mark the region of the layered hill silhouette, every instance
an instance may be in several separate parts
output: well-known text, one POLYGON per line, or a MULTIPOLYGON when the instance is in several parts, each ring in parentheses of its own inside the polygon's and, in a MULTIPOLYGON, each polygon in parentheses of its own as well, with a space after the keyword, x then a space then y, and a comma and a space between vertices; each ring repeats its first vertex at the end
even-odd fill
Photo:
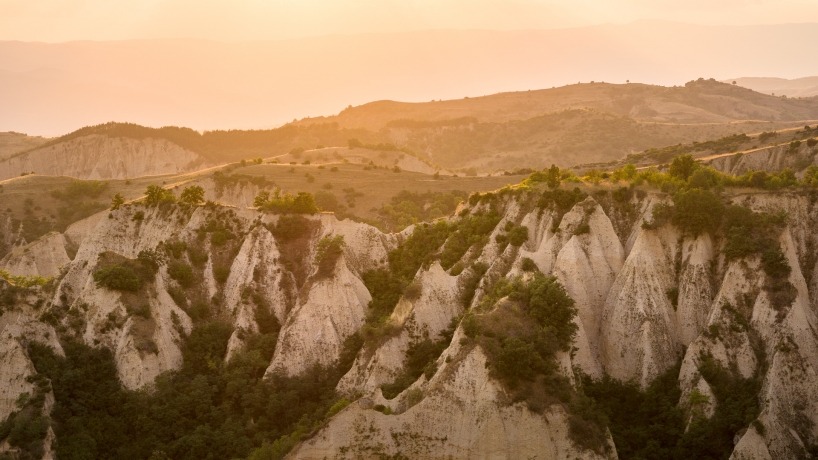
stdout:
POLYGON ((558 87, 580 81, 649 82, 670 86, 703 77, 721 79, 743 75, 797 75, 818 75, 818 64, 804 55, 806 47, 818 39, 818 24, 798 24, 743 26, 702 26, 656 21, 642 21, 624 25, 603 25, 571 29, 515 31, 447 30, 313 37, 289 40, 224 43, 185 39, 50 43, 0 42, 0 129, 54 137, 87 126, 118 119, 154 127, 170 125, 186 126, 199 130, 275 127, 296 118, 337 113, 345 107, 388 98, 406 101, 425 101, 479 96, 514 90, 558 87))
POLYGON ((177 127, 151 128, 129 123, 109 123, 86 127, 52 140, 9 134, 0 156, 0 180, 31 173, 70 176, 85 179, 121 179, 146 175, 185 173, 245 159, 279 157, 293 151, 306 151, 304 158, 287 158, 301 162, 310 159, 311 150, 357 148, 376 162, 379 152, 400 152, 420 160, 418 172, 437 171, 472 174, 557 165, 562 167, 614 161, 642 151, 681 143, 702 142, 726 136, 801 127, 818 118, 818 98, 797 99, 776 97, 712 80, 698 79, 676 87, 636 84, 586 83, 551 89, 497 94, 483 97, 421 103, 379 101, 345 109, 335 116, 303 119, 275 129, 198 131, 177 127))
POLYGON ((791 97, 814 97, 818 96, 818 76, 807 77, 792 79, 765 77, 745 77, 724 81, 729 82, 735 81, 737 85, 757 91, 766 94, 791 97))

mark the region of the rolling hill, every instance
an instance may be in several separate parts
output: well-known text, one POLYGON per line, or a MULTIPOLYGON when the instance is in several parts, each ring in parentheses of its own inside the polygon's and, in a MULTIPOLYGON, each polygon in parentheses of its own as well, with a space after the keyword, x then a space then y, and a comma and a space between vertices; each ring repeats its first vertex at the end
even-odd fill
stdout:
POLYGON ((792 99, 769 96, 733 85, 700 79, 677 88, 636 84, 585 83, 552 89, 498 94, 484 97, 422 103, 379 101, 347 109, 335 116, 306 119, 268 130, 221 130, 200 132, 180 127, 151 128, 129 123, 109 123, 87 127, 51 140, 31 140, 31 148, 0 158, 0 180, 30 173, 70 176, 83 179, 121 179, 146 175, 186 173, 243 159, 279 157, 294 150, 346 149, 352 139, 369 152, 369 160, 378 162, 379 152, 401 152, 428 165, 413 170, 477 174, 524 168, 541 168, 556 164, 561 167, 616 161, 645 150, 683 143, 702 142, 727 136, 802 127, 818 120, 818 99, 792 99))
POLYGON ((818 76, 791 79, 764 77, 748 77, 738 78, 731 80, 725 80, 726 83, 735 81, 738 86, 744 87, 761 93, 782 96, 799 98, 806 97, 814 97, 818 96, 818 76))

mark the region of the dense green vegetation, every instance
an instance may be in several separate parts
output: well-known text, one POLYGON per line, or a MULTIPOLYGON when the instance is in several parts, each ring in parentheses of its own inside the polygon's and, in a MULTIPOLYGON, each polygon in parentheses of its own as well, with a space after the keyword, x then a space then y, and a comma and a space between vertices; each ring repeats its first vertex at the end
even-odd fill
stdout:
POLYGON ((708 190, 722 190, 727 187, 748 187, 769 190, 777 190, 811 184, 811 175, 803 181, 798 180, 793 170, 785 169, 776 173, 768 173, 764 171, 748 171, 740 176, 735 176, 723 173, 694 161, 691 155, 683 155, 673 159, 667 173, 663 173, 653 167, 638 171, 631 164, 610 173, 601 173, 596 170, 593 178, 590 171, 583 179, 597 184, 601 178, 608 178, 614 182, 625 179, 638 186, 646 183, 667 193, 674 193, 682 189, 697 188, 708 190))
POLYGON ((39 460, 44 454, 44 441, 50 423, 47 414, 43 413, 46 394, 52 389, 49 380, 43 375, 36 374, 25 377, 25 381, 34 385, 34 395, 27 392, 22 393, 15 403, 17 410, 12 411, 6 420, 0 423, 0 440, 8 442, 11 447, 20 449, 17 456, 7 453, 0 454, 0 458, 7 460, 17 459, 22 460, 39 460))
POLYGON ((48 283, 52 278, 47 278, 40 276, 33 275, 31 276, 16 276, 12 275, 6 270, 0 270, 0 278, 1 278, 7 281, 12 285, 22 288, 29 288, 35 286, 42 286, 48 283))
POLYGON ((596 382, 585 375, 581 387, 586 396, 593 399, 598 409, 609 421, 608 425, 620 459, 661 460, 674 458, 674 450, 685 429, 685 413, 678 405, 681 394, 678 382, 679 365, 677 365, 656 378, 644 392, 634 383, 624 383, 607 376, 596 382))
POLYGON ((688 410, 683 409, 678 403, 682 395, 678 380, 680 365, 676 365, 658 377, 643 391, 634 383, 624 383, 606 376, 596 381, 586 376, 583 378, 582 391, 593 400, 596 410, 600 411, 609 422, 609 427, 620 459, 660 460, 711 459, 728 459, 734 448, 734 436, 741 430, 747 428, 759 430, 763 433, 764 427, 754 421, 759 413, 758 393, 761 388, 761 371, 751 378, 742 378, 736 370, 724 369, 711 356, 702 354, 699 359, 699 371, 710 386, 716 398, 715 411, 712 417, 706 419, 700 406, 709 403, 709 398, 695 391, 690 394, 690 400, 683 404, 688 410), (691 414, 690 426, 686 428, 686 422, 691 414))
POLYGON ((719 196, 710 191, 696 188, 688 190, 682 190, 675 193, 673 197, 673 204, 659 204, 654 207, 652 223, 648 224, 645 228, 656 228, 669 221, 686 233, 695 236, 705 233, 715 233, 721 224, 724 206, 719 196))
POLYGON ((74 180, 62 190, 56 190, 51 192, 51 196, 57 199, 69 202, 76 202, 88 199, 94 199, 99 197, 102 193, 108 189, 109 185, 107 181, 86 180, 74 180))
POLYGON ((390 203, 385 204, 377 211, 385 228, 392 231, 399 231, 408 226, 420 222, 433 220, 453 213, 459 203, 465 200, 469 195, 464 191, 454 191, 450 193, 431 192, 423 193, 416 193, 403 190, 391 198, 390 203))
POLYGON ((270 459, 280 458, 300 439, 318 427, 339 399, 334 390, 337 381, 353 362, 350 358, 330 369, 313 368, 297 379, 277 376, 265 380, 263 376, 273 354, 278 327, 273 316, 271 326, 262 334, 249 335, 244 339, 248 346, 226 363, 223 359, 232 328, 225 323, 213 322, 199 324, 185 340, 183 347, 184 364, 180 370, 168 372, 158 377, 152 392, 128 391, 120 386, 111 352, 105 348, 96 348, 73 342, 64 343, 65 357, 58 356, 49 347, 33 343, 29 344, 29 353, 39 374, 51 380, 56 400, 52 418, 58 439, 57 454, 61 459, 144 459, 148 458, 199 459, 218 459, 246 457, 259 448, 270 459))

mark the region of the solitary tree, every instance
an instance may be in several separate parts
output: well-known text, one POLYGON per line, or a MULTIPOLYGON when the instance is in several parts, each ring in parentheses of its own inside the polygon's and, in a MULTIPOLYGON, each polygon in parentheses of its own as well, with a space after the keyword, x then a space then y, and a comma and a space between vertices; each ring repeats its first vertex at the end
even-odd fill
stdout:
POLYGON ((549 187, 553 189, 560 185, 560 168, 553 164, 547 171, 546 182, 549 187))
POLYGON ((669 174, 674 177, 682 180, 687 181, 698 167, 698 164, 691 155, 687 154, 675 157, 672 162, 669 169, 669 174))
POLYGON ((123 196, 119 193, 117 193, 112 197, 111 204, 111 210, 116 210, 120 208, 124 203, 125 201, 123 196))
POLYGON ((175 201, 175 197, 170 190, 166 190, 160 186, 152 184, 147 187, 145 194, 146 194, 145 203, 149 205, 154 205, 158 204, 162 202, 171 202, 175 201))
POLYGON ((181 201, 188 204, 193 205, 199 204, 204 201, 204 197, 205 193, 204 189, 200 186, 191 186, 184 189, 181 194, 181 201))

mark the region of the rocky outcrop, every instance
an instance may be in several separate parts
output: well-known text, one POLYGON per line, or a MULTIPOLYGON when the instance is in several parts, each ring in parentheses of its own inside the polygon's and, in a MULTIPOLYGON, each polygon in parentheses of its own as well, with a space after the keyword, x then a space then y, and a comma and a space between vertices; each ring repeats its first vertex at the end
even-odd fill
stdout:
POLYGON ((68 227, 64 233, 67 243, 76 251, 87 236, 92 233, 101 220, 109 214, 109 210, 105 210, 86 218, 73 223, 68 227))
POLYGON ((200 155, 163 139, 146 138, 140 139, 99 135, 89 135, 72 139, 13 156, 0 163, 0 180, 17 177, 22 173, 35 173, 43 175, 69 176, 81 179, 124 179, 130 177, 164 174, 176 174, 194 171, 211 165, 200 155))
POLYGON ((818 165, 818 148, 809 146, 805 141, 801 141, 799 146, 793 148, 789 144, 773 147, 764 148, 745 153, 723 156, 704 162, 717 170, 725 173, 739 176, 749 171, 756 171, 779 172, 788 167, 797 173, 814 164, 818 165))
POLYGON ((25 240, 22 236, 22 223, 15 224, 14 221, 10 215, 7 214, 0 216, 0 257, 4 256, 14 248, 26 244, 25 240))
POLYGON ((312 279, 304 297, 304 302, 294 310, 283 327, 278 340, 274 356, 267 373, 281 372, 287 375, 299 374, 315 365, 329 366, 335 363, 340 356, 345 339, 357 331, 364 323, 367 305, 371 297, 362 281, 350 272, 342 256, 337 262, 335 269, 331 276, 320 276, 312 279))
POLYGON ((402 403, 406 406, 396 415, 387 415, 372 409, 372 400, 364 398, 348 406, 314 436, 297 447, 288 457, 293 459, 352 458, 390 456, 424 459, 462 458, 518 458, 577 459, 617 458, 612 447, 610 457, 576 447, 568 437, 567 415, 562 409, 552 408, 542 415, 533 413, 520 404, 507 405, 502 387, 488 375, 485 355, 479 347, 461 350, 458 342, 463 334, 456 334, 451 348, 443 354, 456 357, 449 361, 444 360, 440 369, 415 397, 421 400, 402 403))
POLYGON ((393 381, 403 367, 406 353, 411 343, 428 338, 438 340, 441 332, 447 329, 453 319, 463 311, 462 303, 458 297, 460 290, 457 284, 457 277, 451 276, 444 271, 438 262, 434 262, 428 269, 421 269, 414 282, 420 291, 409 298, 405 297, 400 300, 390 318, 393 327, 400 329, 373 351, 368 349, 359 354, 349 372, 339 381, 337 388, 342 394, 352 395, 359 391, 368 394, 376 391, 382 385, 393 381))
POLYGON ((626 381, 635 380, 644 386, 677 361, 681 352, 674 311, 666 293, 675 283, 674 261, 678 243, 678 236, 672 228, 666 227, 657 231, 647 230, 641 232, 606 298, 601 324, 600 353, 605 371, 615 378, 626 381))
MULTIPOLYGON (((627 220, 597 193, 566 210, 540 209, 525 194, 498 195, 491 204, 463 205, 458 211, 496 210, 500 217, 497 227, 483 235, 461 258, 462 272, 444 270, 437 260, 422 264, 377 338, 366 343, 335 389, 354 401, 290 454, 295 458, 402 456, 413 458, 592 458, 616 456, 613 446, 605 455, 577 448, 568 435, 568 413, 557 403, 540 415, 511 401, 503 386, 490 375, 484 351, 458 328, 440 356, 405 390, 387 401, 380 387, 405 374, 408 349, 422 340, 449 340, 452 319, 477 306, 496 281, 503 276, 529 276, 532 269, 557 278, 576 303, 578 332, 571 351, 557 356, 562 375, 576 385, 575 369, 598 378, 604 374, 645 387, 656 377, 682 361, 679 378, 682 394, 679 404, 689 417, 712 417, 717 410, 716 392, 699 369, 709 359, 743 379, 759 379, 761 412, 757 423, 739 433, 733 458, 798 458, 818 436, 818 334, 818 261, 815 255, 818 210, 806 195, 764 192, 729 196, 736 203, 764 212, 787 211, 789 221, 778 242, 791 268, 789 281, 798 293, 790 306, 772 306, 766 287, 760 256, 728 261, 723 254, 724 235, 685 235, 672 225, 642 226, 654 207, 668 196, 652 192, 630 199, 627 220), (502 242, 507 223, 528 228, 528 240, 517 246, 502 242), (486 270, 481 279, 472 279, 476 262, 486 270), (372 409, 376 404, 389 408, 391 416, 372 409), (476 286, 473 299, 462 295, 476 286)), ((364 327, 371 297, 362 280, 366 270, 387 267, 388 253, 412 233, 384 234, 370 226, 324 213, 306 216, 302 234, 286 236, 276 226, 282 217, 252 210, 214 206, 160 206, 126 205, 105 218, 99 216, 33 243, 29 250, 78 244, 75 257, 65 267, 49 303, 64 308, 75 321, 62 320, 61 326, 87 343, 112 349, 121 380, 130 388, 143 388, 162 372, 182 365, 181 342, 194 325, 187 309, 177 304, 181 284, 167 273, 169 262, 164 262, 136 300, 150 307, 140 314, 133 314, 134 297, 96 285, 92 276, 103 252, 134 260, 142 250, 165 250, 165 243, 183 244, 207 256, 195 269, 197 295, 235 329, 228 346, 228 358, 244 347, 244 335, 260 331, 259 316, 275 317, 281 327, 267 374, 300 375, 314 366, 334 367, 344 350, 345 341, 364 327), (329 269, 316 265, 318 241, 342 235, 346 246, 329 269), (227 243, 215 244, 208 230, 217 221, 231 225, 227 243), (217 280, 217 267, 230 271, 217 280)), ((58 343, 32 326, 35 316, 6 312, 0 324, 26 329, 25 336, 58 343)), ((0 337, 11 369, 24 374, 17 335, 0 337)), ((22 247, 4 259, 25 266, 22 247)), ((9 380, 10 400, 23 389, 9 380)), ((184 251, 173 260, 193 263, 184 251)), ((30 256, 38 273, 49 271, 30 256)))
POLYGON ((0 269, 8 271, 13 276, 40 276, 48 278, 59 274, 61 268, 70 262, 66 249, 66 239, 63 234, 52 232, 25 246, 18 247, 0 260, 0 269))

